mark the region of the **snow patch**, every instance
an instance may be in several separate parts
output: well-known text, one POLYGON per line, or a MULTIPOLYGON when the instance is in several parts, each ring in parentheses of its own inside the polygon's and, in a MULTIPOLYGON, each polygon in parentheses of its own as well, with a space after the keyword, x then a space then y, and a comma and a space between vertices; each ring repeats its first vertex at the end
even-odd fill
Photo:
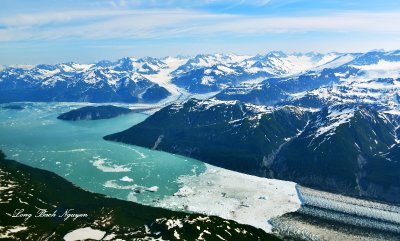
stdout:
POLYGON ((10 240, 11 240, 18 239, 12 235, 21 231, 27 230, 29 228, 22 226, 15 226, 5 231, 1 229, 2 227, 0 226, 0 231, 4 232, 2 233, 0 233, 0 237, 1 239, 5 239, 10 238, 10 240))
POLYGON ((321 125, 317 131, 315 137, 317 137, 328 132, 334 132, 337 127, 341 125, 349 122, 350 120, 354 115, 354 109, 346 109, 341 111, 331 110, 331 111, 327 117, 329 121, 330 122, 326 125, 321 125))
POLYGON ((106 232, 100 230, 92 229, 91 227, 87 227, 85 228, 81 228, 70 232, 64 236, 64 240, 67 241, 77 241, 90 239, 95 240, 100 240, 105 236, 106 232))

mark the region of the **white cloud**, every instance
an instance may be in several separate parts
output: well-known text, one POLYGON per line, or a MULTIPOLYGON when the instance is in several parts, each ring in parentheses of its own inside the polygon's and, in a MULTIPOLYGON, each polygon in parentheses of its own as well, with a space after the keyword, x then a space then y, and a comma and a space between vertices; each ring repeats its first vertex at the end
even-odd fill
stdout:
MULTIPOLYGON (((241 5, 258 6, 264 6, 273 0, 197 0, 195 1, 187 0, 133 0, 114 0, 110 1, 111 5, 115 7, 137 6, 150 7, 148 6, 156 7, 160 7, 171 6, 169 7, 184 6, 188 7, 197 6, 201 6, 217 4, 223 4, 227 6, 237 6, 241 5)), ((280 3, 283 0, 279 0, 280 3)))
POLYGON ((54 23, 66 23, 80 20, 97 18, 102 17, 114 17, 120 15, 126 15, 130 13, 129 11, 107 10, 79 10, 75 11, 53 12, 47 12, 31 14, 19 14, 7 17, 0 18, 0 24, 9 27, 34 26, 54 23))
MULTIPOLYGON (((222 34, 234 36, 246 36, 284 33, 327 32, 346 33, 344 32, 375 34, 383 34, 400 35, 398 25, 400 18, 400 12, 384 12, 380 13, 360 12, 343 12, 317 16, 255 16, 228 14, 220 14, 178 9, 172 10, 108 10, 70 11, 19 15, 0 19, 0 25, 6 26, 0 30, 0 41, 34 40, 74 38, 83 39, 115 39, 122 38, 133 39, 187 37, 211 36, 218 36, 222 34)), ((256 1, 266 5, 269 1, 256 1)))
POLYGON ((273 17, 240 17, 224 22, 215 23, 211 28, 207 27, 200 27, 201 31, 206 32, 212 31, 217 32, 244 34, 288 33, 295 32, 312 32, 316 31, 321 32, 345 32, 368 33, 400 34, 400 30, 397 23, 400 22, 400 13, 372 13, 346 12, 327 15, 315 16, 280 17, 275 16, 273 17))

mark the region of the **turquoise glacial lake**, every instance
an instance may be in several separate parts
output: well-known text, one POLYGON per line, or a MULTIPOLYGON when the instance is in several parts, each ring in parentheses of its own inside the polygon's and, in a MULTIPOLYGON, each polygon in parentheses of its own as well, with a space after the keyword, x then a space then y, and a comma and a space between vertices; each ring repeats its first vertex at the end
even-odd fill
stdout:
POLYGON ((1 108, 7 104, 0 105, 0 149, 10 158, 31 166, 51 171, 65 178, 76 185, 86 190, 103 194, 120 199, 134 201, 145 204, 150 204, 157 200, 174 194, 180 188, 176 178, 182 175, 197 175, 205 171, 205 165, 200 161, 181 156, 130 145, 106 141, 101 138, 105 135, 121 131, 145 120, 147 115, 140 113, 133 113, 106 120, 82 121, 73 122, 58 120, 57 116, 72 109, 78 108, 84 105, 80 103, 17 103, 23 106, 23 110, 6 109, 1 108), (158 188, 157 192, 142 191, 152 187, 153 191, 158 188))

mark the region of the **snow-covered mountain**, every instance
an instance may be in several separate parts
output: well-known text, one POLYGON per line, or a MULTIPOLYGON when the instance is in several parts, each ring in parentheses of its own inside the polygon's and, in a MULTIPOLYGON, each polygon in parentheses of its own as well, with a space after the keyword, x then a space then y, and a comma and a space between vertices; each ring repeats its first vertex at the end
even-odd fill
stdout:
POLYGON ((266 55, 247 58, 238 63, 226 62, 204 66, 193 66, 189 73, 197 73, 186 80, 191 84, 187 90, 201 89, 199 79, 208 76, 213 79, 213 90, 224 89, 213 98, 205 100, 192 99, 181 103, 175 103, 164 108, 142 123, 124 131, 104 138, 147 147, 153 147, 155 142, 159 143, 156 147, 161 150, 190 156, 218 166, 255 175, 290 180, 312 187, 326 190, 388 201, 400 202, 400 183, 397 177, 400 173, 400 64, 399 51, 374 51, 369 53, 343 54, 332 53, 325 55, 313 53, 288 55, 280 52, 273 52, 266 55), (239 78, 248 74, 250 68, 257 68, 262 72, 269 76, 258 82, 254 80, 248 81, 239 78), (208 75, 206 71, 221 71, 221 66, 228 68, 224 73, 208 75))
POLYGON ((225 89, 215 97, 222 100, 238 100, 258 104, 265 104, 269 105, 278 104, 283 105, 288 104, 306 107, 320 107, 328 105, 339 104, 367 104, 379 106, 383 110, 394 112, 399 111, 400 77, 400 59, 399 51, 383 52, 374 52, 362 54, 344 55, 337 58, 337 63, 329 62, 319 67, 297 74, 289 76, 276 78, 267 78, 262 83, 254 84, 244 84, 230 87, 225 89), (344 59, 349 62, 342 64, 344 59))
POLYGON ((0 72, 0 102, 15 101, 77 101, 100 102, 157 102, 169 96, 170 92, 165 88, 156 83, 149 80, 146 76, 158 74, 169 67, 161 60, 149 57, 140 59, 128 58, 124 58, 115 62, 105 61, 101 61, 95 64, 88 64, 66 63, 54 65, 39 65, 30 67, 20 66, 9 66, 0 72))
POLYGON ((301 106, 306 102, 313 102, 316 106, 339 99, 343 102, 354 102, 354 97, 365 100, 364 102, 380 100, 386 105, 394 106, 397 102, 400 61, 400 51, 371 51, 373 52, 345 54, 335 52, 326 54, 314 53, 295 53, 271 52, 261 55, 249 56, 230 54, 204 54, 191 57, 176 57, 156 58, 152 57, 136 58, 128 57, 113 61, 105 60, 90 64, 65 63, 53 65, 18 65, 5 67, 0 72, 0 101, 59 101, 122 102, 158 102, 164 100, 175 100, 183 96, 223 91, 216 97, 222 100, 239 100, 259 104, 275 104, 279 102, 299 102, 301 106), (387 99, 387 95, 393 96, 387 99))
POLYGON ((323 69, 326 67, 336 67, 353 60, 357 54, 345 54, 335 53, 321 54, 312 52, 303 54, 300 53, 286 54, 282 52, 271 52, 264 55, 248 56, 222 55, 198 55, 190 59, 183 65, 173 72, 174 76, 172 82, 181 87, 191 92, 201 93, 220 90, 243 83, 255 83, 260 82, 266 78, 291 76, 314 69, 323 69))
MULTIPOLYGON (((330 79, 331 82, 320 87, 301 92, 292 92, 284 103, 289 103, 302 106, 307 106, 320 107, 324 105, 343 104, 359 104, 374 105, 380 110, 394 113, 399 112, 400 108, 399 102, 400 86, 400 59, 396 55, 392 56, 391 53, 385 53, 383 59, 376 59, 374 54, 373 58, 367 59, 363 55, 346 65, 338 68, 329 70, 333 75, 330 79)), ((316 74, 320 77, 322 72, 316 74)))
POLYGON ((306 108, 295 106, 263 106, 233 101, 223 101, 213 98, 205 100, 191 99, 185 102, 172 104, 160 110, 141 123, 122 132, 106 136, 105 139, 151 148, 157 143, 156 149, 196 158, 210 164, 237 171, 260 176, 294 181, 303 185, 334 192, 396 202, 400 201, 400 182, 396 177, 400 172, 399 116, 377 111, 374 106, 346 104, 329 106, 322 108, 306 108))
POLYGON ((271 52, 264 55, 258 55, 249 59, 244 62, 244 65, 249 73, 254 73, 265 72, 269 73, 274 76, 286 76, 300 73, 305 71, 323 66, 328 64, 333 65, 336 63, 340 63, 342 58, 347 55, 337 53, 333 53, 323 54, 312 52, 303 54, 301 53, 286 54, 282 52, 271 52))

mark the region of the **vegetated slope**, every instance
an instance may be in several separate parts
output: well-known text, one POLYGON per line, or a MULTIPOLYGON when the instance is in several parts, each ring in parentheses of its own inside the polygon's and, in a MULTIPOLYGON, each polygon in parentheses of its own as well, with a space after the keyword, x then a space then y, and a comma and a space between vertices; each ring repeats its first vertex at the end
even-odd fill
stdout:
POLYGON ((141 123, 125 131, 107 136, 105 139, 176 153, 196 158, 214 165, 254 175, 291 180, 316 188, 353 195, 396 202, 400 201, 400 184, 396 176, 400 175, 400 160, 398 155, 397 120, 389 115, 378 113, 372 106, 352 105, 340 105, 328 107, 321 110, 289 106, 277 107, 264 107, 241 103, 237 101, 220 101, 213 99, 202 101, 193 99, 181 104, 174 104, 162 109, 141 123))
POLYGON ((294 136, 307 122, 307 114, 297 109, 292 110, 288 107, 263 115, 264 110, 254 105, 244 105, 237 101, 223 102, 212 100, 203 101, 192 99, 182 104, 173 104, 163 109, 151 116, 143 122, 125 131, 104 137, 108 140, 113 140, 181 154, 197 158, 212 164, 243 172, 261 175, 265 170, 260 169, 263 156, 267 155, 284 142, 284 139, 294 136))
POLYGON ((271 162, 275 177, 294 180, 305 185, 325 190, 353 195, 366 197, 389 201, 400 202, 400 183, 397 177, 400 173, 400 156, 393 156, 397 140, 395 129, 396 124, 392 122, 385 116, 380 114, 368 106, 336 106, 324 109, 313 118, 299 136, 285 144, 271 162))
POLYGON ((87 106, 72 110, 62 114, 57 117, 57 119, 74 121, 83 120, 89 120, 108 119, 119 116, 119 115, 131 113, 133 111, 127 108, 108 105, 104 105, 106 106, 87 106))
POLYGON ((65 235, 75 230, 85 237, 91 230, 81 228, 90 228, 100 232, 100 237, 109 240, 150 240, 154 239, 175 240, 179 237, 186 240, 194 240, 202 236, 205 240, 220 240, 220 236, 227 240, 280 240, 259 229, 216 217, 183 213, 145 206, 131 202, 114 199, 98 194, 85 191, 79 188, 62 178, 50 172, 30 167, 11 160, 5 159, 4 155, 0 152, 0 208, 0 240, 62 240, 65 235), (38 214, 38 209, 47 210, 47 214, 56 213, 56 217, 33 217, 38 214), (62 216, 67 210, 71 214, 87 214, 87 217, 69 218, 62 216), (32 214, 32 217, 15 217, 20 210, 25 214, 32 214), (230 228, 231 232, 225 232, 230 228))

